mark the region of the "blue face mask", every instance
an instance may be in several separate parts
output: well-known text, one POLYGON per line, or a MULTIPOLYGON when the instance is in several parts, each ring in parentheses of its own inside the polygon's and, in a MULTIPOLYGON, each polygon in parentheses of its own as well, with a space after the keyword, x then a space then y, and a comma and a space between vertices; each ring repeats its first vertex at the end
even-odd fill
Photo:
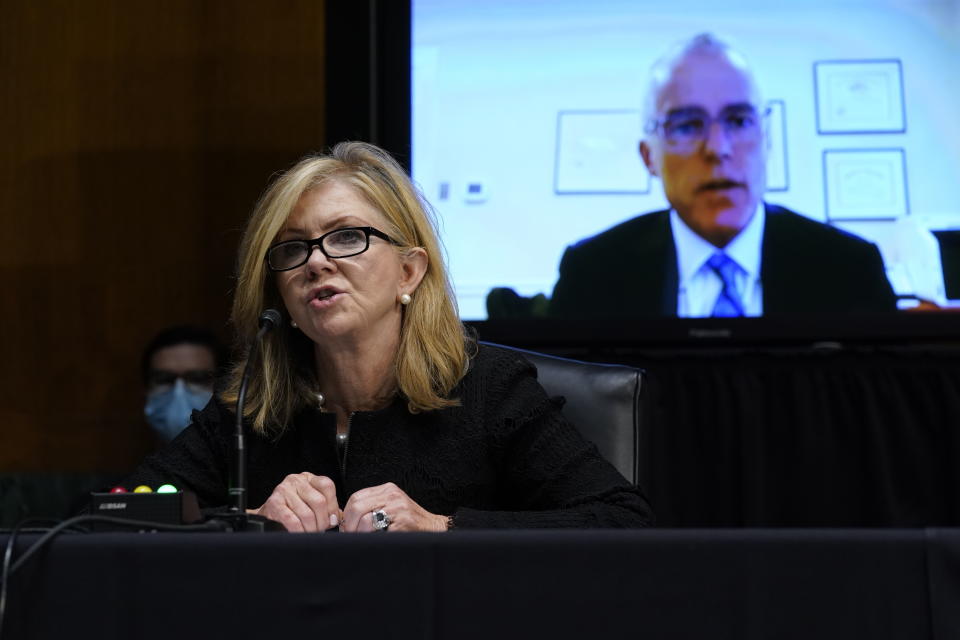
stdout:
POLYGON ((170 389, 149 395, 145 407, 144 412, 147 420, 156 432, 166 441, 170 441, 184 429, 189 423, 191 414, 194 409, 202 409, 210 400, 212 396, 212 391, 198 391, 189 389, 182 378, 177 378, 174 384, 170 389))

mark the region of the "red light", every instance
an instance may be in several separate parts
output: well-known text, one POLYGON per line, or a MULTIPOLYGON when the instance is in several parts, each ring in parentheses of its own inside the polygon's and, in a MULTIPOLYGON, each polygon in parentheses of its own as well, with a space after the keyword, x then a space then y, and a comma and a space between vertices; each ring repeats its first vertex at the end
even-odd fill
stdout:
POLYGON ((116 486, 112 488, 111 488, 109 492, 109 493, 113 494, 126 493, 127 491, 124 487, 120 486, 116 486))

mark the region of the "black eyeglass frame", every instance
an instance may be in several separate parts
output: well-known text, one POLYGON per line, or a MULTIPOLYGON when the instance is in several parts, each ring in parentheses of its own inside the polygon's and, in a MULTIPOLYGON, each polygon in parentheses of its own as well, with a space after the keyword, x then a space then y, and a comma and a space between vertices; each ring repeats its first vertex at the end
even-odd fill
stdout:
POLYGON ((370 246, 370 236, 376 236, 392 244, 397 244, 391 237, 376 228, 368 226, 358 226, 356 227, 344 227, 332 230, 316 238, 307 240, 297 239, 280 242, 269 247, 264 258, 270 270, 276 272, 288 271, 300 267, 310 259, 314 247, 318 247, 321 252, 329 259, 336 259, 352 257, 366 252, 370 246), (324 247, 323 242, 327 237, 345 231, 362 231, 366 242, 363 248, 355 252, 342 255, 330 255, 324 247), (270 256, 277 248, 290 245, 295 243, 307 244, 307 251, 303 261, 290 267, 278 268, 271 263, 270 256))
MULTIPOLYGON (((661 137, 666 141, 668 137, 666 130, 666 126, 672 117, 669 114, 661 118, 651 118, 644 127, 645 133, 652 135, 657 135, 661 137)), ((772 112, 772 108, 768 102, 759 108, 753 105, 749 105, 757 121, 759 130, 762 131, 768 118, 772 112)), ((740 105, 726 107, 716 116, 712 116, 708 113, 704 112, 705 117, 705 125, 701 140, 705 139, 714 123, 722 119, 724 111, 730 110, 731 112, 736 113, 735 109, 740 105)))

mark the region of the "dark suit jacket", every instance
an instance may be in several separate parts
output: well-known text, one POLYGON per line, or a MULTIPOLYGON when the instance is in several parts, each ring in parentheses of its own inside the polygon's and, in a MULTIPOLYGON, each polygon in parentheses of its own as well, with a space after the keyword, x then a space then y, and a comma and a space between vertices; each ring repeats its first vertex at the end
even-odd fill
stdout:
MULTIPOLYGON (((896 298, 886 277, 881 256, 876 246, 856 236, 797 214, 782 207, 767 204, 761 259, 764 314, 892 311, 896 309, 896 298)), ((646 315, 675 316, 677 312, 678 276, 676 252, 667 210, 641 215, 568 247, 561 261, 559 278, 552 295, 548 314, 566 317, 598 317, 646 315)))

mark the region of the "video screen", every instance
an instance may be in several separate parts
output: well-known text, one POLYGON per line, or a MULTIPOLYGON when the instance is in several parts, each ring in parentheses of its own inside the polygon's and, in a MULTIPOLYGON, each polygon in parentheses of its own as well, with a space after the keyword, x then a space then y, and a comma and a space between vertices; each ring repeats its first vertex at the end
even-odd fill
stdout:
POLYGON ((463 3, 456 0, 412 1, 412 175, 437 212, 462 319, 569 314, 704 316, 960 307, 960 50, 960 0, 786 0, 776 3, 687 0, 660 3, 610 0, 463 3), (757 91, 738 101, 721 71, 693 67, 693 56, 651 85, 652 65, 699 34, 710 34, 741 56, 757 91), (759 184, 763 194, 754 214, 735 221, 696 213, 739 198, 759 184), (734 267, 709 253, 714 247, 733 258, 734 267))

